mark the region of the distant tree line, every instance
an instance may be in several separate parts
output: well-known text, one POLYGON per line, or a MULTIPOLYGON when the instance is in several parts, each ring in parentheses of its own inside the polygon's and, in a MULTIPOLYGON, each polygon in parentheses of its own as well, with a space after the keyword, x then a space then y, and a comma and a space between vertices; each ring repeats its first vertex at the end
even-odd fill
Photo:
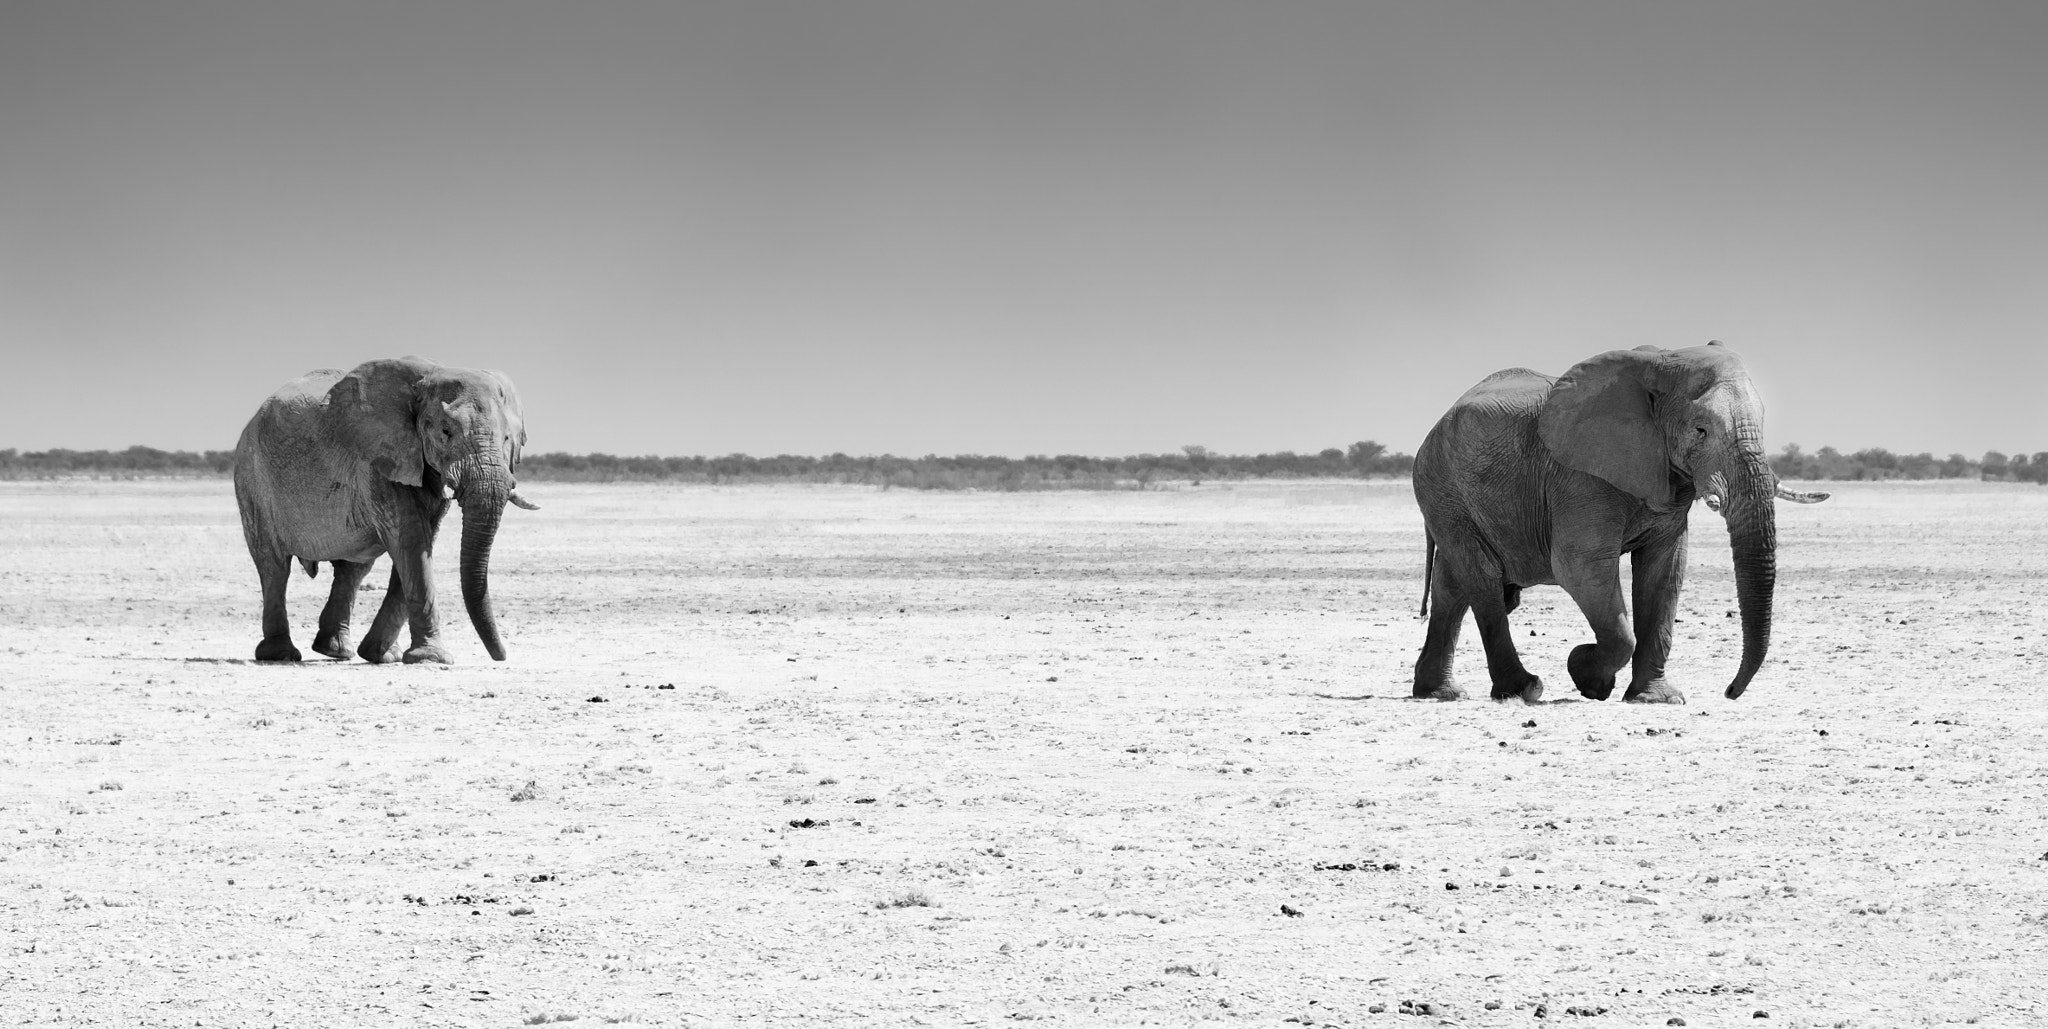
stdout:
MULTIPOLYGON (((830 455, 643 457, 553 452, 524 457, 519 474, 524 481, 664 481, 718 483, 798 482, 859 484, 922 489, 997 489, 1001 490, 1142 488, 1152 483, 1274 479, 1407 477, 1414 459, 1368 440, 1311 453, 1216 454, 1201 446, 1184 446, 1179 452, 1112 457, 1073 455, 1010 457, 975 455, 906 457, 830 455)), ((1896 454, 1878 447, 1844 454, 1829 446, 1810 454, 1790 443, 1769 461, 1780 478, 1798 480, 1973 479, 2048 484, 2048 452, 2006 454, 1991 450, 1975 461, 1962 455, 1896 454)), ((0 479, 72 477, 220 476, 232 472, 233 451, 169 451, 143 446, 114 451, 0 449, 0 479)))
POLYGON ((13 448, 0 449, 0 478, 11 479, 75 476, 126 478, 150 476, 202 476, 225 475, 232 471, 234 452, 220 450, 194 451, 166 451, 144 446, 133 446, 121 451, 56 449, 22 453, 13 448))
POLYGON ((1938 459, 1930 453, 1896 454, 1881 448, 1867 449, 1844 455, 1830 446, 1808 455, 1796 444, 1789 444, 1769 462, 1782 479, 1851 481, 1897 479, 1977 479, 1989 481, 2014 481, 2048 485, 2048 452, 2006 454, 1991 450, 1975 460, 1956 453, 1938 459))
MULTIPOLYGON (((1342 449, 1331 447, 1315 453, 1278 452, 1253 455, 1218 455, 1201 446, 1186 446, 1174 453, 1110 457, 1075 455, 1008 457, 979 455, 900 457, 890 455, 853 457, 841 452, 822 457, 785 454, 765 457, 745 455, 669 457, 555 453, 526 454, 517 473, 525 481, 664 481, 718 483, 794 482, 841 483, 928 489, 998 489, 1141 488, 1154 482, 1299 478, 1406 477, 1414 460, 1369 440, 1342 449)), ((233 464, 233 451, 167 451, 138 446, 119 451, 0 451, 0 478, 198 476, 229 474, 233 464)))
POLYGON ((549 453, 522 458, 520 477, 532 480, 581 481, 635 480, 728 483, 787 481, 858 484, 925 489, 974 488, 1008 490, 1096 488, 1140 488, 1155 482, 1303 478, 1406 477, 1412 469, 1412 456, 1388 452, 1382 444, 1364 440, 1344 449, 1328 448, 1315 453, 1280 452, 1251 455, 1218 455, 1201 446, 1184 446, 1179 452, 1112 457, 1073 455, 1010 457, 982 455, 899 457, 892 455, 854 457, 840 452, 821 457, 786 454, 760 458, 738 453, 720 457, 624 457, 598 453, 584 455, 549 453))

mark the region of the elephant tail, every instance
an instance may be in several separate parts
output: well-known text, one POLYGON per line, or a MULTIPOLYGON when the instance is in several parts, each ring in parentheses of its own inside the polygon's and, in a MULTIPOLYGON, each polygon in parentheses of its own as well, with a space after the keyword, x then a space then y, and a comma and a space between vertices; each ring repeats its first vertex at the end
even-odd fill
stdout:
POLYGON ((1432 534, 1425 530, 1425 566, 1424 587, 1419 618, 1427 619, 1428 615, 1433 573, 1434 555, 1437 548, 1432 534))

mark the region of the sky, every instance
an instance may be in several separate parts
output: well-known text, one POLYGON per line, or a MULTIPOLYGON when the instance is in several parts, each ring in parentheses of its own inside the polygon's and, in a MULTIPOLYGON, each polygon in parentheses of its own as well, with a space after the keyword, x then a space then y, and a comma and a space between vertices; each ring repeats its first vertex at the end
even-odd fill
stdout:
POLYGON ((1605 349, 1724 342, 1743 356, 1767 404, 1766 444, 1964 454, 2048 448, 2048 8, 2038 0, 1526 0, 1329 0, 724 0, 629 3, 0 0, 0 447, 229 449, 264 395, 305 371, 406 354, 504 371, 520 387, 533 452, 983 454, 1312 451, 1369 439, 1411 453, 1449 403, 1486 373, 1519 365, 1554 374, 1605 349))

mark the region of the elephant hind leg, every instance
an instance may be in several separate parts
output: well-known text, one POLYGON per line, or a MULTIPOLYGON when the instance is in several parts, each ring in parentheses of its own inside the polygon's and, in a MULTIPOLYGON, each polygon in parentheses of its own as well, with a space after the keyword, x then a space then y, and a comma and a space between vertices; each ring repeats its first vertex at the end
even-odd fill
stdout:
POLYGON ((1473 605, 1473 614, 1486 652, 1492 699, 1498 701, 1520 699, 1527 703, 1540 699, 1543 692, 1542 681, 1523 665, 1513 641, 1508 619, 1509 606, 1489 595, 1473 605))
POLYGON ((1470 586, 1462 591, 1469 600, 1472 614, 1484 647, 1491 686, 1490 697, 1498 702, 1516 698, 1531 702, 1541 696, 1543 687, 1540 679, 1525 668, 1514 644, 1508 616, 1520 603, 1521 587, 1506 580, 1504 571, 1492 553, 1482 547, 1475 546, 1452 553, 1448 563, 1457 580, 1470 586))
POLYGON ((252 540, 250 548, 258 571, 263 604, 262 625, 263 637, 255 649, 254 658, 260 662, 299 662, 302 654, 291 641, 285 595, 290 573, 291 556, 274 547, 252 540))
POLYGON ((353 645, 349 637, 353 605, 359 584, 369 569, 369 562, 331 561, 333 580, 329 599, 320 616, 318 631, 311 648, 316 652, 337 660, 348 660, 353 654, 353 645))
POLYGON ((1446 549, 1438 561, 1432 592, 1433 607, 1423 651, 1416 664, 1414 697, 1452 701, 1465 696, 1454 680, 1453 667, 1456 645, 1466 612, 1472 612, 1485 648, 1491 686, 1490 694, 1494 700, 1522 699, 1531 703, 1542 696, 1542 681, 1523 667, 1508 628, 1508 614, 1519 601, 1520 587, 1504 583, 1498 568, 1486 566, 1490 562, 1462 560, 1446 549), (1482 584, 1475 588, 1466 588, 1465 583, 1482 584))
POLYGON ((1463 699, 1464 693, 1455 683, 1452 666, 1457 643, 1469 605, 1439 568, 1432 582, 1430 597, 1432 603, 1424 645, 1415 665, 1413 692, 1414 698, 1447 701, 1463 699))

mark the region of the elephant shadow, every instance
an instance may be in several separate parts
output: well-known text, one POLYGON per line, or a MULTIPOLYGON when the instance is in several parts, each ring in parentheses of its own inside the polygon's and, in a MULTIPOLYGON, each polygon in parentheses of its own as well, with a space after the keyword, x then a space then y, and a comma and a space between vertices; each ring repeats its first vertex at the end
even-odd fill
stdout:
MULTIPOLYGON (((1438 699, 1427 697, 1416 697, 1407 692, 1397 694, 1381 695, 1372 694, 1344 695, 1325 693, 1310 694, 1316 699, 1335 701, 1355 702, 1364 701, 1387 701, 1407 703, 1439 703, 1438 699)), ((1525 706, 1544 707, 1583 703, 1584 698, 1567 696, 1554 699, 1544 699, 1531 704, 1524 702, 1525 706)))

